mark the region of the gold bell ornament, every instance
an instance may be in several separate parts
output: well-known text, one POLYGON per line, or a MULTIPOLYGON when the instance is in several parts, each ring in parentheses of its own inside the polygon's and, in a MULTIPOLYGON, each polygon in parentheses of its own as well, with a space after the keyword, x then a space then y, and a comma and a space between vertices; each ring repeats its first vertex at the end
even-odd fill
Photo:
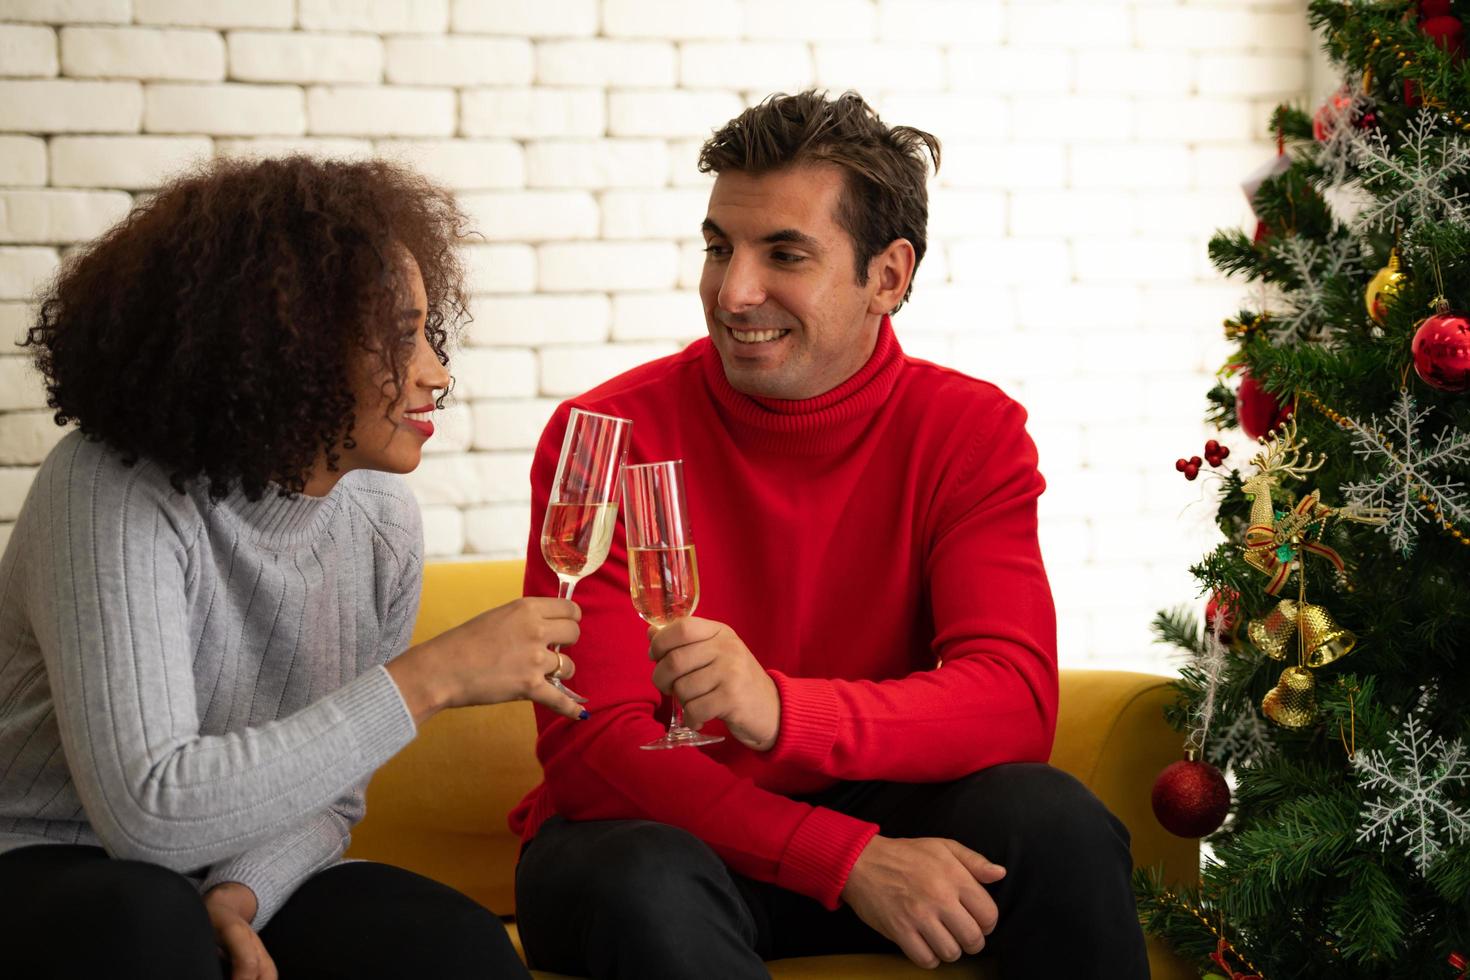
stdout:
POLYGON ((1247 636, 1257 649, 1273 659, 1284 660, 1297 634, 1298 614, 1297 602, 1293 599, 1283 599, 1265 617, 1249 622, 1247 626, 1247 636))
POLYGON ((1284 669, 1277 686, 1266 694, 1261 705, 1262 711, 1268 719, 1288 729, 1302 729, 1312 724, 1316 717, 1315 678, 1311 671, 1298 665, 1284 669))
POLYGON ((1402 271, 1399 253, 1396 245, 1390 254, 1388 265, 1379 270, 1370 281, 1365 291, 1365 303, 1369 317, 1381 327, 1385 322, 1388 304, 1396 299, 1407 283, 1408 275, 1402 271))
POLYGON ((1251 621, 1247 626, 1247 635, 1255 647, 1272 659, 1285 660, 1300 630, 1301 646, 1305 666, 1315 669, 1326 665, 1349 654, 1356 645, 1356 635, 1337 624, 1329 611, 1321 606, 1292 599, 1283 599, 1263 618, 1251 621))
POLYGON ((1302 636, 1302 648, 1305 652, 1306 666, 1317 669, 1351 653, 1356 643, 1355 635, 1337 624, 1328 610, 1323 607, 1308 603, 1300 603, 1297 624, 1302 636))

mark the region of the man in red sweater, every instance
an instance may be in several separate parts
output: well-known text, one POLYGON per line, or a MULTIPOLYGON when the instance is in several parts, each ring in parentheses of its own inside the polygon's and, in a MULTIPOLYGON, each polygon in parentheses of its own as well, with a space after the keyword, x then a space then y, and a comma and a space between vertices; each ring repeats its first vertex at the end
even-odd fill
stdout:
POLYGON ((903 354, 888 316, 904 302, 926 244, 928 158, 939 164, 939 142, 912 127, 887 127, 854 92, 833 100, 811 92, 772 98, 735 118, 703 146, 700 169, 717 174, 703 227, 707 256, 699 289, 709 338, 613 379, 557 409, 535 455, 526 595, 555 594, 556 580, 539 556, 539 530, 571 407, 634 419, 629 463, 682 458, 702 583, 698 614, 651 636, 631 607, 622 534, 601 571, 580 583, 576 686, 592 700, 585 721, 538 713, 544 780, 510 817, 526 842, 516 876, 521 933, 532 966, 564 973, 643 979, 766 977, 762 959, 897 948, 924 967, 987 950, 1007 977, 1053 977, 1084 966, 1090 977, 1146 978, 1148 968, 1129 883, 1128 832, 1076 779, 1047 766, 1058 700, 1054 609, 1037 542, 1036 501, 1044 487, 1021 407, 991 385, 903 354), (638 747, 660 736, 669 693, 680 698, 687 724, 727 738, 715 746, 648 753, 638 747))

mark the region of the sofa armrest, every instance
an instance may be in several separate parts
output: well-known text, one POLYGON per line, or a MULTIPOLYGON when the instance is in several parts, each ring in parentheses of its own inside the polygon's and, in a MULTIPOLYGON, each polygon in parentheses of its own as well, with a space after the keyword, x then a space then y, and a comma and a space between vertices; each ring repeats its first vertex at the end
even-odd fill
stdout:
POLYGON ((1166 881, 1192 885, 1198 882, 1199 848, 1197 840, 1176 837, 1162 828, 1153 815, 1150 796, 1154 781, 1165 766, 1182 758, 1182 736, 1166 723, 1162 710, 1175 699, 1167 677, 1119 671, 1063 670, 1060 679, 1060 711, 1051 764, 1070 773, 1087 785, 1130 830, 1135 867, 1163 865, 1166 881))

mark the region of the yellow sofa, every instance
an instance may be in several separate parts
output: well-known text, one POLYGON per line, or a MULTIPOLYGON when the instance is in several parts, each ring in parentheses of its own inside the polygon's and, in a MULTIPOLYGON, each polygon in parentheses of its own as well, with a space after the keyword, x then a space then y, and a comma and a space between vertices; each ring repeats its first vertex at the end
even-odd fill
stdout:
MULTIPOLYGON (((519 841, 506 828, 505 814, 541 776, 533 749, 535 729, 531 707, 524 702, 441 713, 424 725, 419 737, 377 773, 367 791, 367 816, 356 829, 348 856, 394 863, 449 884, 504 918, 515 940, 513 875, 519 841)), ((1135 865, 1163 865, 1172 880, 1193 882, 1197 878, 1198 845, 1165 833, 1152 816, 1148 794, 1157 772, 1180 756, 1180 738, 1163 721, 1162 708, 1172 697, 1161 677, 1123 672, 1068 670, 1061 675, 1061 708, 1052 764, 1079 777, 1130 827, 1135 865)), ((423 598, 413 641, 421 641, 521 594, 522 562, 437 563, 426 567, 423 598)), ((946 965, 934 972, 922 971, 897 954, 812 957, 771 962, 772 975, 780 980, 822 977, 848 980, 938 976, 952 980, 994 977, 993 967, 983 960, 946 965)), ((1150 961, 1154 980, 1196 980, 1198 974, 1150 938, 1150 961)), ((1080 958, 1066 965, 1067 976, 1093 973, 1084 951, 1076 951, 1080 958)))

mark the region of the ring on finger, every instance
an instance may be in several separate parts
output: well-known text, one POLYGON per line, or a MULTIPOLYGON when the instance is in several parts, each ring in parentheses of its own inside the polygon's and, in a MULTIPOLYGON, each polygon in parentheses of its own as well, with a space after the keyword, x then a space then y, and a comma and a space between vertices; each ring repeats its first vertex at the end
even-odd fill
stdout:
POLYGON ((554 651, 556 658, 556 667, 548 676, 553 679, 559 680, 564 677, 565 665, 565 659, 563 654, 558 651, 554 651))

